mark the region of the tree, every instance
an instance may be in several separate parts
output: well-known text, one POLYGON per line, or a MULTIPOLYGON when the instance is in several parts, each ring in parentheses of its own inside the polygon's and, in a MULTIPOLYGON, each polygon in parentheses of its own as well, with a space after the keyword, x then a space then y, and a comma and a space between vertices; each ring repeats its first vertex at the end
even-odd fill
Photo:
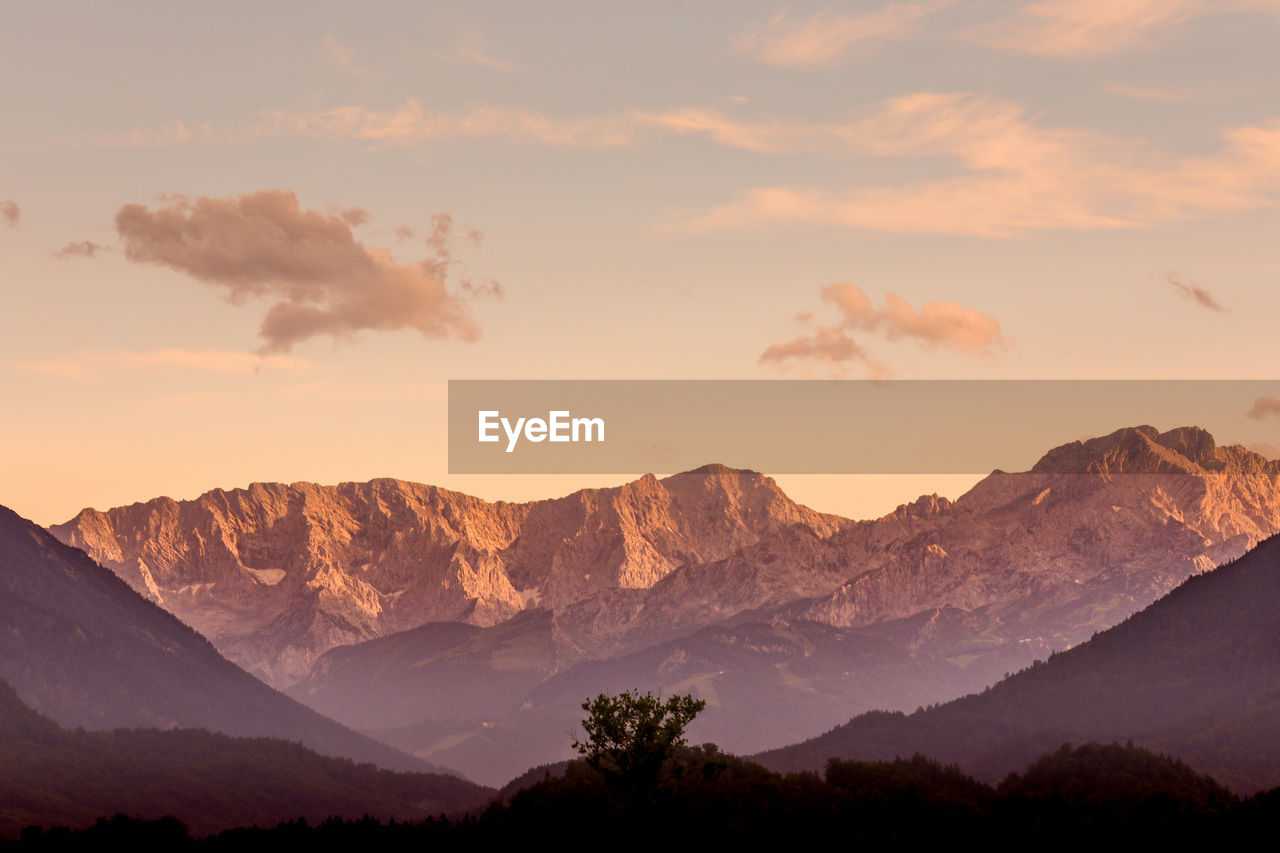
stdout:
POLYGON ((647 799, 656 786, 660 771, 675 748, 685 743, 684 730, 698 713, 706 707, 706 702, 688 695, 676 695, 664 700, 649 693, 625 691, 615 696, 601 694, 581 706, 588 716, 581 722, 586 735, 585 741, 574 737, 573 746, 592 767, 601 773, 612 790, 632 802, 647 799))

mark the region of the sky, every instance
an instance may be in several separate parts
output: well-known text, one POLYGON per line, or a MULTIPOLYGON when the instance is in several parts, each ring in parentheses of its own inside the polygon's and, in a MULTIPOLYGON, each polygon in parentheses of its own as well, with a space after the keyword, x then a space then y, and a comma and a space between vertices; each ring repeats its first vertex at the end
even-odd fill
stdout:
MULTIPOLYGON (((736 2, 567 3, 6 3, 0 41, 0 329, 0 503, 47 525, 79 511, 266 481, 330 483, 392 475, 501 499, 548 497, 626 477, 449 475, 445 453, 448 379, 1081 378, 1273 378, 1280 311, 1280 109, 1274 97, 1280 1, 1088 0, 789 3, 736 2)), ((819 509, 866 518, 923 492, 961 493, 973 477, 777 476, 791 496, 819 509)), ((1280 432, 1280 415, 1257 426, 1280 432)))

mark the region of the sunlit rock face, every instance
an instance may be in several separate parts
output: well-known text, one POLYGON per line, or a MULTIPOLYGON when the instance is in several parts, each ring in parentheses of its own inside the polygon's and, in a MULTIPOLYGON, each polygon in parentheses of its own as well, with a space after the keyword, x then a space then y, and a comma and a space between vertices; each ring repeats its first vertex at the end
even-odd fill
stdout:
POLYGON ((493 626, 529 609, 552 613, 553 671, 577 661, 628 652, 751 612, 845 628, 889 623, 911 649, 970 666, 999 648, 1001 665, 1073 644, 1135 612, 1192 574, 1210 569, 1280 530, 1280 464, 1239 447, 1219 447, 1204 430, 1139 427, 1053 449, 1028 473, 993 473, 955 502, 929 495, 874 521, 850 521, 800 507, 764 475, 712 465, 663 479, 647 476, 617 488, 584 490, 559 499, 522 503, 490 502, 435 487, 387 479, 333 486, 262 484, 179 502, 164 498, 104 512, 87 510, 51 531, 63 541, 83 548, 142 592, 208 636, 224 654, 277 686, 295 684, 327 650, 439 622, 493 626))

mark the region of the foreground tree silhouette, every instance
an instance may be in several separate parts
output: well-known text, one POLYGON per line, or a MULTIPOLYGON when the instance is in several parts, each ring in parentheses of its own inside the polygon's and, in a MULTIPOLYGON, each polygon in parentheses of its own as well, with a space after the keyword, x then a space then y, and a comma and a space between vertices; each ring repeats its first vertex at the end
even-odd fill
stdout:
POLYGON ((629 804, 638 804, 647 801, 656 786, 661 769, 675 748, 685 744, 684 731, 689 724, 706 706, 706 702, 688 695, 677 695, 664 700, 649 693, 625 691, 615 696, 601 694, 581 706, 588 715, 582 722, 586 740, 573 739, 573 746, 592 767, 602 774, 611 790, 629 804))

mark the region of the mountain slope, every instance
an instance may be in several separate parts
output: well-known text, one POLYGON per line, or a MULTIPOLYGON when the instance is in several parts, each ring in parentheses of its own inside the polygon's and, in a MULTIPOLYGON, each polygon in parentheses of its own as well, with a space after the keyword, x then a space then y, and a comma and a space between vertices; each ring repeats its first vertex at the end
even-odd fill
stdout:
POLYGON ((919 751, 993 778, 1017 767, 1050 744, 1070 739, 1131 739, 1167 751, 1243 791, 1280 785, 1280 741, 1276 721, 1280 700, 1280 537, 1269 539, 1232 564, 1191 579, 1148 608, 1085 643, 1007 679, 984 692, 910 715, 878 713, 864 715, 819 737, 758 756, 769 767, 789 770, 821 767, 828 757, 880 758, 919 751))
POLYGON ((964 681, 960 667, 909 651, 862 629, 841 629, 810 622, 743 623, 705 628, 686 637, 602 661, 584 661, 557 673, 548 666, 555 617, 547 611, 531 611, 502 625, 477 631, 450 649, 428 648, 443 626, 433 625, 392 637, 330 651, 316 664, 327 671, 294 689, 295 694, 325 713, 424 759, 456 767, 485 784, 499 784, 530 766, 566 757, 570 733, 582 718, 581 702, 597 694, 637 689, 668 695, 693 692, 709 702, 689 733, 694 742, 710 741, 734 753, 752 751, 787 740, 796 731, 819 732, 846 718, 853 708, 914 707, 956 695, 964 681), (379 668, 394 660, 393 671, 379 668))
POLYGON ((793 606, 790 614, 834 625, 858 625, 908 616, 937 607, 955 607, 985 622, 989 630, 1006 642, 1024 643, 1041 652, 1069 646, 1139 610, 1187 578, 1240 555, 1261 540, 1280 531, 1280 464, 1237 446, 1221 447, 1203 430, 1184 428, 1161 433, 1146 425, 1050 450, 1028 473, 994 472, 953 504, 941 505, 895 524, 893 517, 847 529, 830 538, 829 544, 848 553, 853 568, 848 582, 829 596, 793 606))
POLYGON ((301 742, 322 753, 373 762, 393 769, 424 770, 426 765, 340 725, 268 687, 219 655, 210 643, 161 608, 137 595, 121 580, 76 549, 61 544, 40 527, 0 507, 0 678, 8 681, 27 704, 61 724, 96 729, 123 727, 200 727, 236 735, 280 737, 301 742))
POLYGON ((799 523, 825 537, 845 522, 795 505, 766 476, 712 466, 660 480, 650 476, 617 488, 584 490, 559 499, 523 504, 493 503, 435 487, 390 480, 327 487, 310 484, 255 484, 244 490, 210 492, 193 501, 157 500, 102 512, 87 510, 50 532, 84 551, 208 637, 231 659, 279 686, 304 678, 315 659, 329 649, 441 621, 461 621, 486 627, 511 617, 530 604, 558 610, 583 601, 596 602, 578 618, 578 632, 589 645, 607 638, 640 600, 638 593, 685 564, 719 560, 779 529, 799 523))
POLYGON ((86 547, 170 609, 208 629, 221 650, 290 685, 291 695, 432 760, 449 761, 487 779, 520 756, 549 761, 564 756, 579 702, 612 684, 690 690, 711 701, 754 683, 750 700, 725 702, 712 732, 728 748, 746 750, 813 734, 870 707, 906 710, 981 689, 1038 658, 1079 643, 1141 609, 1192 575, 1210 570, 1280 530, 1280 464, 1189 427, 1162 432, 1145 425, 1055 448, 1027 473, 994 472, 955 502, 929 495, 874 521, 851 522, 820 515, 791 503, 769 478, 720 466, 527 504, 492 504, 452 492, 388 480, 337 486, 258 486, 181 503, 161 500, 102 513, 87 511, 57 533, 86 547), (755 656, 705 638, 750 623, 755 656), (554 734, 555 751, 528 753, 534 731, 554 734), (684 640, 691 668, 663 665, 684 640), (782 629, 807 639, 801 644, 777 635, 782 629), (851 650, 877 648, 878 660, 851 650))
POLYGON ((432 623, 387 637, 329 650, 317 661, 311 677, 287 692, 323 713, 363 730, 384 728, 427 719, 450 720, 498 717, 518 707, 521 697, 559 669, 554 638, 555 624, 550 610, 527 610, 499 625, 484 628, 458 623, 432 623))
POLYGON ((314 822, 330 816, 410 819, 484 806, 494 792, 454 777, 434 774, 398 773, 318 755, 294 743, 261 738, 233 738, 200 730, 118 730, 111 732, 65 731, 24 705, 8 684, 0 683, 0 838, 30 825, 87 826, 98 817, 120 813, 143 818, 177 817, 198 834, 252 824, 269 825, 303 816, 314 822))
POLYGON ((1205 431, 1187 427, 1162 433, 1146 425, 1053 449, 1028 473, 995 472, 955 502, 928 496, 875 521, 853 522, 816 513, 791 502, 767 476, 718 466, 525 504, 491 503, 442 489, 390 480, 335 486, 261 484, 181 502, 163 499, 102 512, 87 510, 51 532, 89 554, 209 637, 231 659, 279 686, 301 682, 324 651, 441 621, 493 626, 532 606, 556 613, 558 666, 637 650, 752 611, 843 627, 866 626, 942 610, 956 611, 966 639, 954 648, 934 628, 905 642, 973 669, 973 686, 988 683, 990 671, 1018 648, 1023 662, 1078 642, 1140 609, 1191 575, 1212 568, 1280 530, 1280 464, 1238 447, 1219 447, 1205 431))

